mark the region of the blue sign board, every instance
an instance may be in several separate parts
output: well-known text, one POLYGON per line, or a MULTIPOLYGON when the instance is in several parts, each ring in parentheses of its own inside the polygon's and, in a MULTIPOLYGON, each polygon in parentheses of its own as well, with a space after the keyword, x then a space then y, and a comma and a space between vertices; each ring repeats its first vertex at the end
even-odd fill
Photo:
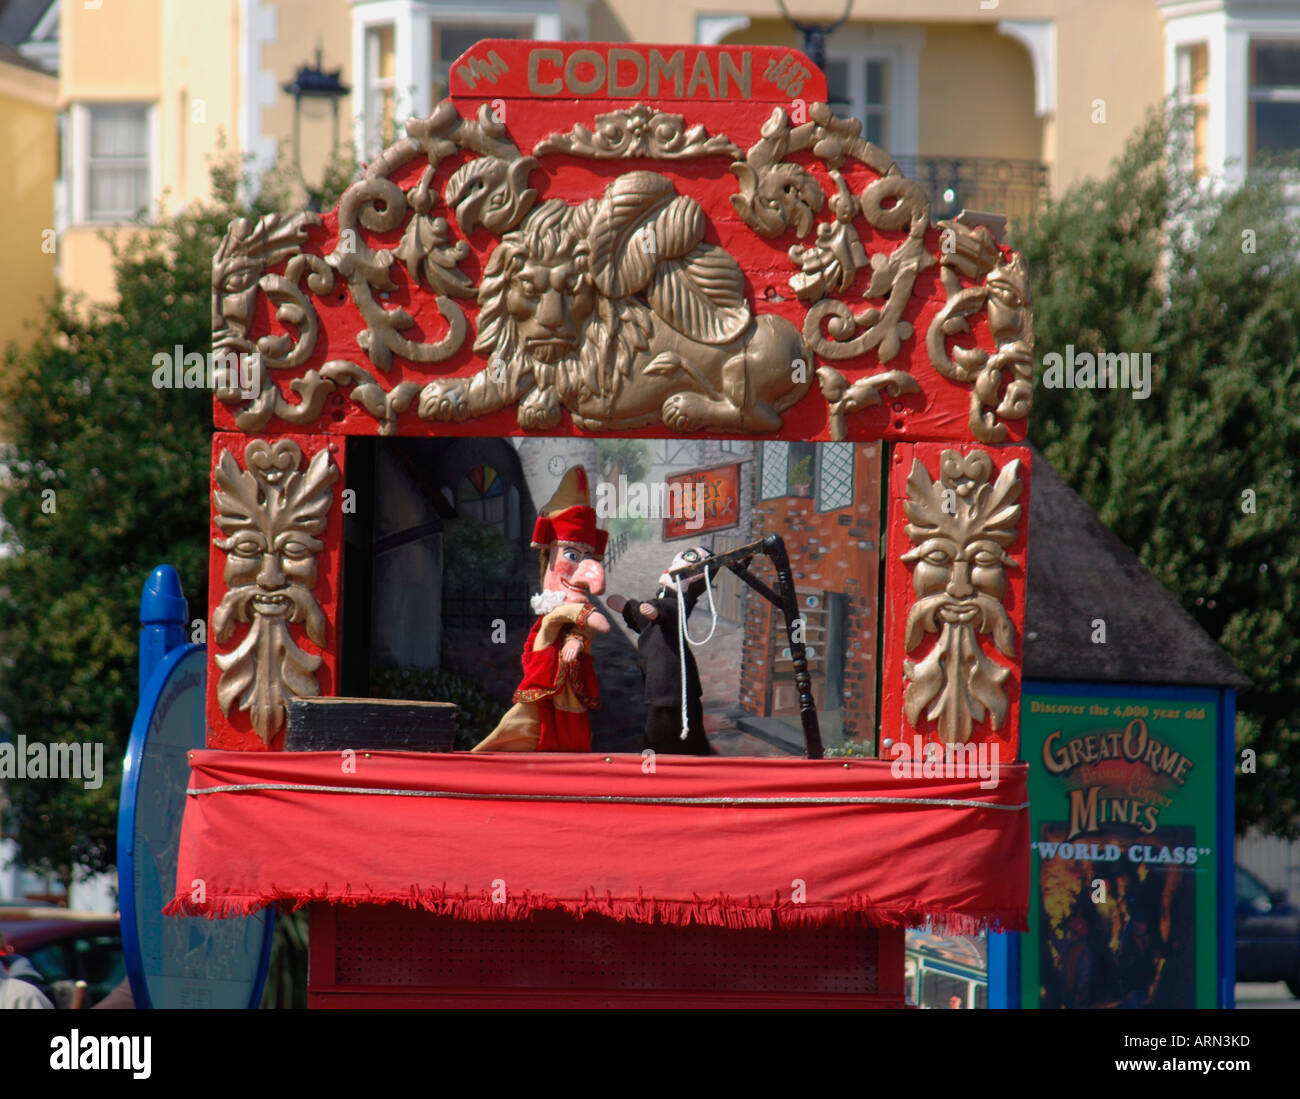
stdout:
POLYGON ((180 834, 190 770, 189 751, 205 747, 205 691, 207 663, 204 646, 187 644, 172 648, 156 667, 144 688, 132 730, 124 770, 118 832, 118 867, 123 948, 134 1002, 138 1008, 254 1008, 259 1005, 270 953, 274 917, 268 910, 246 918, 216 919, 163 916, 162 909, 174 895, 180 834))

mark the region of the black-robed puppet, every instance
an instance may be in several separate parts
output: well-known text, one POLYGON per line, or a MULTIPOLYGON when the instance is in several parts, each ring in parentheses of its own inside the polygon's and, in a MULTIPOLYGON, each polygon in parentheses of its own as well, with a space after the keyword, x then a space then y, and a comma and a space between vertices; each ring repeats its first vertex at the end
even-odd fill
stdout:
MULTIPOLYGON (((625 622, 638 636, 638 662, 643 675, 647 715, 643 747, 670 754, 714 754, 705 736, 701 686, 697 666, 688 644, 684 655, 688 733, 683 740, 682 656, 678 596, 674 582, 666 571, 659 577, 660 590, 654 599, 635 603, 615 594, 605 600, 611 609, 623 616, 625 622)), ((687 618, 706 586, 703 571, 681 577, 684 608, 687 618)), ((669 570, 702 562, 710 556, 708 549, 698 547, 680 552, 673 560, 669 570)))

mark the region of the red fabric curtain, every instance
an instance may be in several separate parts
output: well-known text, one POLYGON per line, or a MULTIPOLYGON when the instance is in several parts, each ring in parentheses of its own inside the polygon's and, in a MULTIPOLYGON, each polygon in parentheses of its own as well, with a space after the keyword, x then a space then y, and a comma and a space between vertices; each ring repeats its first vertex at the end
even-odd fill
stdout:
POLYGON ((931 919, 938 930, 967 933, 983 928, 1024 931, 1027 917, 1029 844, 1025 764, 999 766, 993 788, 983 789, 979 778, 897 778, 884 761, 658 757, 652 766, 637 755, 342 753, 262 753, 195 751, 179 855, 177 893, 167 913, 223 916, 248 913, 275 902, 397 903, 472 920, 525 919, 536 910, 559 909, 578 916, 596 912, 623 920, 742 927, 805 926, 918 926, 931 919))

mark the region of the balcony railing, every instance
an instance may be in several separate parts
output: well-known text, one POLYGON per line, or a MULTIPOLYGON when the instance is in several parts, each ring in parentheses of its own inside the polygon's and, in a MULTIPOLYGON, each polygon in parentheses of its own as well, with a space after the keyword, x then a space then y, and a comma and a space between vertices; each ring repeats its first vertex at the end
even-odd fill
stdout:
POLYGON ((966 209, 1005 215, 1012 224, 1032 224, 1049 192, 1049 170, 1047 165, 1038 161, 979 157, 950 158, 946 157, 900 156, 895 158, 902 173, 925 187, 931 199, 933 221, 949 218, 966 209))

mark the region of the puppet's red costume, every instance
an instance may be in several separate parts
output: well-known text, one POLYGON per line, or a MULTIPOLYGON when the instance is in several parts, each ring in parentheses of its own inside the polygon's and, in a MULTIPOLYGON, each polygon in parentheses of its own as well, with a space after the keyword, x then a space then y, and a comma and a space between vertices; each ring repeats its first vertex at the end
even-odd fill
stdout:
POLYGON ((603 576, 596 561, 605 549, 607 533, 597 529, 595 511, 590 505, 585 469, 571 468, 535 525, 532 545, 549 553, 544 589, 567 600, 540 615, 529 633, 522 658, 524 676, 513 696, 514 704, 491 733, 473 751, 591 751, 591 736, 588 712, 599 706, 599 691, 591 656, 591 646, 595 631, 587 622, 596 611, 579 586, 584 569, 593 569, 603 589, 603 576), (569 663, 561 658, 566 641, 575 636, 581 640, 581 652, 569 663), (579 565, 561 560, 565 550, 576 550, 587 558, 579 565))
MULTIPOLYGON (((569 604, 561 605, 536 621, 530 632, 522 659, 524 675, 513 697, 515 705, 498 726, 499 733, 507 724, 538 725, 535 750, 589 752, 591 736, 587 712, 599 706, 599 690, 590 653, 591 633, 584 625, 593 609, 591 604, 569 604), (559 658, 563 642, 574 632, 583 639, 583 652, 568 665, 559 658)), ((504 746, 498 741, 493 747, 499 749, 504 746)))

